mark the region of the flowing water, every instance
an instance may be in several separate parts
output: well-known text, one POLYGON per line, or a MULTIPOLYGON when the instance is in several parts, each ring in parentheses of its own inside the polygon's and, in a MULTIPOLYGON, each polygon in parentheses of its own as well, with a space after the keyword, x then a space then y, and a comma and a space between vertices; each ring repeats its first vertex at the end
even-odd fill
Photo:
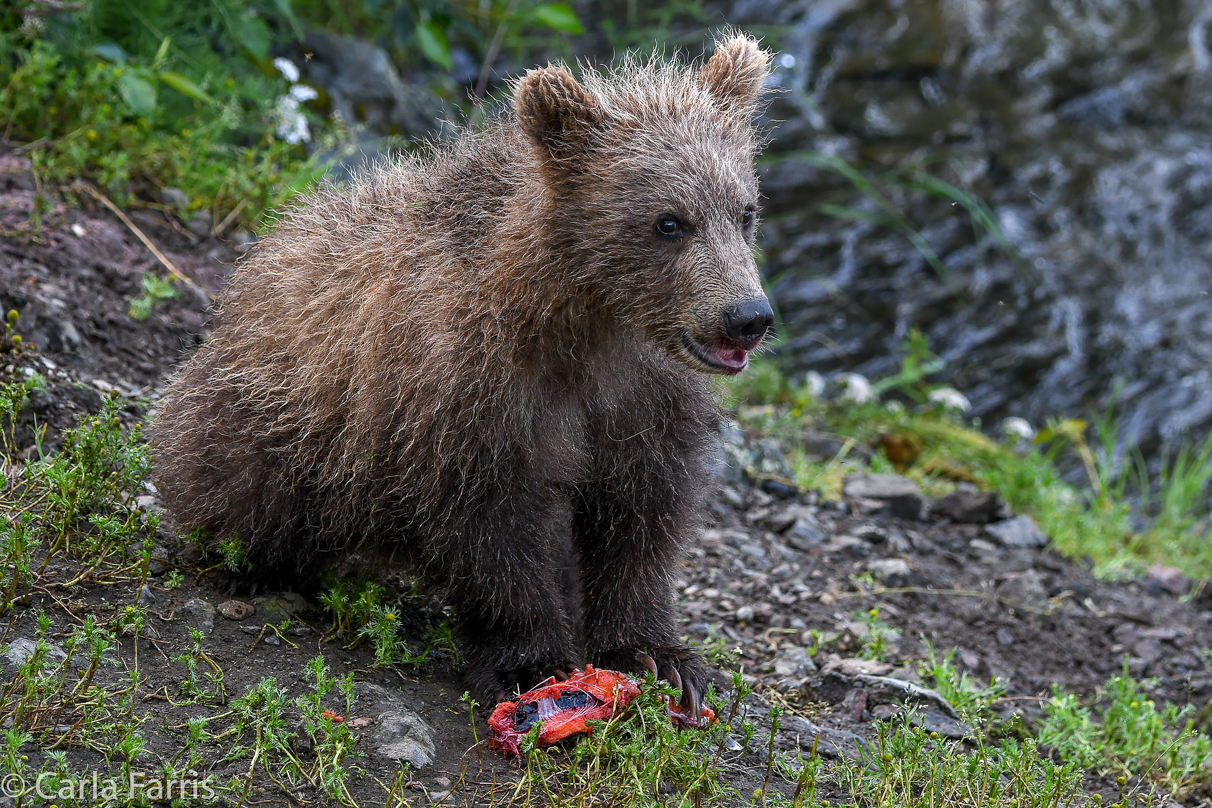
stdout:
POLYGON ((785 352, 799 369, 885 376, 899 365, 897 347, 912 328, 921 329, 948 366, 944 376, 968 396, 985 423, 1013 414, 1040 425, 1047 414, 1080 416, 1105 410, 1117 392, 1125 440, 1149 453, 1188 432, 1205 433, 1212 424, 1212 32, 1212 0, 739 0, 726 15, 736 24, 765 34, 782 48, 774 81, 783 89, 770 108, 771 140, 762 168, 767 211, 762 247, 784 328, 785 352), (994 227, 974 224, 972 197, 987 202, 994 227))

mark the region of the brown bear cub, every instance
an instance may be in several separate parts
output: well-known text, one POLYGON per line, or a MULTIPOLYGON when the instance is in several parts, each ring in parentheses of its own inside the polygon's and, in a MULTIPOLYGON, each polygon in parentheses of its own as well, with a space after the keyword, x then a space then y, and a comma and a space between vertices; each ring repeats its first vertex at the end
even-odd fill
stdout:
POLYGON ((425 159, 404 161, 367 172, 346 189, 326 188, 286 215, 234 272, 210 339, 172 380, 152 429, 159 490, 178 527, 204 526, 215 540, 239 537, 258 581, 307 584, 348 550, 410 566, 441 588, 457 615, 473 693, 489 699, 584 663, 631 671, 652 670, 682 689, 683 703, 697 714, 706 676, 701 660, 681 643, 670 610, 670 580, 680 547, 695 534, 707 453, 720 418, 706 374, 739 374, 773 321, 752 254, 759 193, 752 163, 757 147, 753 119, 770 59, 752 38, 732 34, 700 65, 630 62, 609 74, 586 70, 579 83, 563 66, 531 70, 517 83, 511 115, 425 159))

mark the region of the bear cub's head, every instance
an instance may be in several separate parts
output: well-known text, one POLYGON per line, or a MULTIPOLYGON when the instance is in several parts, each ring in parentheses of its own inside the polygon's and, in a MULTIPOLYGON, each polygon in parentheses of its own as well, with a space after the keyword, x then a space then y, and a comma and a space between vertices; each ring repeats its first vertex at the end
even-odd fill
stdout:
POLYGON ((753 123, 771 55, 746 35, 731 35, 716 43, 715 54, 699 66, 632 61, 607 74, 585 69, 580 82, 561 65, 532 70, 519 81, 513 102, 519 124, 535 149, 550 211, 547 236, 568 260, 576 285, 621 327, 634 327, 676 359, 698 371, 733 375, 745 369, 751 352, 771 328, 774 316, 761 284, 752 249, 758 219, 759 195, 753 162, 758 146, 753 123))

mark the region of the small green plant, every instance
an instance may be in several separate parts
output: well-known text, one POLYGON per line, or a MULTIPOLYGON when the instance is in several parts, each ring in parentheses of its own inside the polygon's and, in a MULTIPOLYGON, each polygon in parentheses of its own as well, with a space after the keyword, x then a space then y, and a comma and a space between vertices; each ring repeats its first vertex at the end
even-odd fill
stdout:
POLYGON ((1212 737, 1199 727, 1194 704, 1183 708, 1168 703, 1159 707, 1147 694, 1142 684, 1129 676, 1126 669, 1121 675, 1111 678, 1100 690, 1093 707, 1084 705, 1073 695, 1054 686, 1052 696, 1044 705, 1046 719, 1038 735, 1039 742, 1054 747, 1062 759, 1082 767, 1149 781, 1179 800, 1212 787, 1212 737))
POLYGON ((161 278, 153 274, 149 273, 144 275, 141 281, 142 294, 131 301, 129 308, 129 315, 136 320, 143 321, 147 319, 158 304, 178 297, 178 293, 170 276, 161 278))
POLYGON ((60 186, 71 197, 78 181, 92 183, 122 206, 136 200, 163 207, 157 191, 172 187, 181 193, 187 208, 170 211, 182 216, 206 212, 215 224, 248 229, 258 224, 265 213, 317 178, 323 168, 306 154, 303 146, 277 137, 279 122, 276 101, 290 86, 269 61, 271 25, 286 31, 299 30, 288 3, 266 0, 248 3, 220 0, 202 4, 129 4, 113 0, 47 9, 36 28, 0 26, 0 133, 6 140, 24 142, 40 181, 60 186))
POLYGON ((221 703, 226 702, 226 691, 223 683, 224 673, 217 663, 204 651, 202 644, 204 637, 201 631, 190 626, 191 641, 189 646, 183 653, 173 656, 172 661, 185 665, 185 676, 180 685, 182 694, 194 701, 204 703, 210 702, 221 703))
POLYGON ((931 351, 925 335, 919 330, 915 328, 910 330, 907 338, 901 344, 901 349, 904 353, 899 371, 895 375, 884 378, 874 383, 873 388, 877 393, 897 392, 901 393, 917 404, 926 404, 929 393, 938 386, 927 382, 927 378, 941 371, 945 366, 945 362, 931 351))
POLYGON ((860 637, 861 645, 858 654, 859 658, 884 661, 890 645, 900 640, 900 632, 879 619, 879 609, 873 607, 863 614, 852 615, 863 620, 865 627, 865 633, 860 637))
MULTIPOLYGON (((863 808, 929 808, 933 806, 971 806, 975 808, 997 808, 1008 806, 1038 808, 1096 808, 1101 800, 1085 796, 1081 791, 1082 771, 1074 763, 1056 764, 1041 754, 1034 741, 1003 740, 995 747, 981 740, 974 751, 966 751, 960 742, 947 741, 916 726, 882 724, 869 750, 861 748, 859 761, 844 760, 821 778, 848 794, 848 803, 863 808)), ((828 803, 811 801, 800 803, 807 808, 828 803)))
MULTIPOLYGON (((380 587, 368 582, 349 582, 338 580, 319 595, 320 602, 332 617, 330 636, 348 639, 347 649, 352 649, 368 639, 373 647, 377 667, 391 665, 418 666, 428 657, 428 649, 415 655, 400 635, 401 628, 396 609, 380 603, 382 593, 380 587)), ((448 625, 434 626, 427 633, 431 645, 436 643, 446 647, 457 660, 457 649, 448 625)))
POLYGON ((926 659, 918 662, 918 669, 923 678, 932 683, 935 689, 956 711, 963 720, 972 723, 986 722, 991 716, 993 703, 1005 693, 1005 686, 995 680, 985 687, 978 686, 970 677, 967 671, 957 671, 951 662, 958 651, 954 647, 940 659, 932 643, 923 637, 922 642, 927 654, 926 659))

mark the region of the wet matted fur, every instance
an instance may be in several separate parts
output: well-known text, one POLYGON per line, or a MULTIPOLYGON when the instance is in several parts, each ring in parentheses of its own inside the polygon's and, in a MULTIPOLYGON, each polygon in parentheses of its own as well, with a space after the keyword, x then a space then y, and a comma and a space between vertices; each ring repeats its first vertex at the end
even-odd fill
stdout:
POLYGON ((719 417, 705 372, 738 372, 760 336, 730 339, 721 323, 738 300, 765 303, 751 250, 758 193, 752 164, 757 147, 752 122, 770 56, 748 37, 730 34, 703 65, 630 61, 609 74, 584 70, 580 81, 559 65, 530 71, 515 87, 514 113, 436 153, 367 171, 348 188, 323 188, 289 212, 241 263, 229 283, 211 338, 173 378, 152 428, 159 490, 178 527, 205 526, 215 540, 238 536, 258 578, 276 583, 313 581, 338 555, 356 548, 412 565, 443 590, 459 618, 470 686, 482 699, 532 684, 555 668, 587 661, 606 667, 641 670, 649 653, 663 673, 701 693, 705 675, 699 659, 681 644, 669 610, 669 580, 680 546, 694 534, 706 452, 719 417))

